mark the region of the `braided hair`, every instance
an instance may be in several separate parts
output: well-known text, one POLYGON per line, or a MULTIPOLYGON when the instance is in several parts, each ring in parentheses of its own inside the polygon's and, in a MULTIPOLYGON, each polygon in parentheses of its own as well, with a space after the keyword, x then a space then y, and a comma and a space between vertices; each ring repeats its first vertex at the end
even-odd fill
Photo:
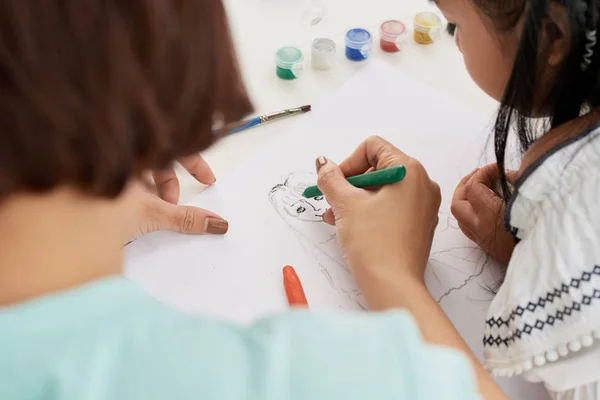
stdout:
POLYGON ((537 137, 551 129, 580 116, 600 105, 600 49, 597 40, 600 28, 600 0, 473 0, 475 4, 501 34, 517 29, 520 20, 524 21, 521 37, 512 72, 503 96, 494 127, 495 152, 500 175, 500 182, 505 199, 511 197, 504 172, 508 133, 514 129, 523 154, 537 137), (569 45, 564 58, 552 76, 549 84, 547 62, 553 41, 563 37, 569 45), (553 3, 563 7, 567 21, 567 32, 562 31, 550 15, 550 8, 553 3), (540 109, 546 118, 539 120, 532 117, 540 114, 540 109))

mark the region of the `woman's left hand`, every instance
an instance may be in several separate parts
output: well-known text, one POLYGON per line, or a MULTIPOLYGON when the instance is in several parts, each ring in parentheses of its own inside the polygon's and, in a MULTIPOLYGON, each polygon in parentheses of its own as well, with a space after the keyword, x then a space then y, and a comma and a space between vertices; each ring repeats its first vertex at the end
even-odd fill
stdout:
MULTIPOLYGON (((178 205, 180 186, 174 168, 162 171, 156 171, 152 173, 156 186, 158 195, 151 192, 139 185, 134 190, 135 201, 138 206, 138 211, 135 223, 131 233, 127 237, 126 243, 132 241, 145 234, 165 230, 178 232, 186 234, 225 234, 228 229, 228 222, 218 215, 207 210, 191 206, 178 205)), ((197 180, 203 184, 210 185, 215 182, 214 174, 206 162, 198 154, 179 160, 180 164, 197 180)))

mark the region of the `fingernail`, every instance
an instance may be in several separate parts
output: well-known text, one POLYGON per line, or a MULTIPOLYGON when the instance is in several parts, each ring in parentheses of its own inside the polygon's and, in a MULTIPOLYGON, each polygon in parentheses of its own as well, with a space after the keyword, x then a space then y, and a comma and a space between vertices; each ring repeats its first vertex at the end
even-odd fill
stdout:
POLYGON ((316 171, 318 172, 322 166, 323 166, 327 163, 327 159, 325 157, 321 156, 316 159, 316 171))
POLYGON ((222 235, 228 232, 228 222, 223 219, 215 217, 207 217, 205 220, 205 225, 204 229, 205 233, 210 234, 222 235))

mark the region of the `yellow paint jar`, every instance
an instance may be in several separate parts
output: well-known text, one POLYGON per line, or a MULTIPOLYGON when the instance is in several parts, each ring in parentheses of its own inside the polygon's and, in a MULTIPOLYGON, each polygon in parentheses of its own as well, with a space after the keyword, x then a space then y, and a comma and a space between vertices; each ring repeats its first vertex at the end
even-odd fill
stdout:
POLYGON ((441 20, 439 16, 432 12, 421 12, 416 15, 414 21, 414 40, 420 44, 430 44, 441 38, 441 20))

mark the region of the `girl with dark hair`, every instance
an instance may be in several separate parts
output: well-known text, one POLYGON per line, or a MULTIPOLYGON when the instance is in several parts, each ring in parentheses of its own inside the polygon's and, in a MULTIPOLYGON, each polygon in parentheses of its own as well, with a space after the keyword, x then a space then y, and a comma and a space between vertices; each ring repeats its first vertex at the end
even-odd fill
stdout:
MULTIPOLYGON (((449 23, 469 73, 482 90, 501 103, 494 129, 497 162, 475 170, 458 184, 452 203, 452 211, 464 233, 494 258, 507 266, 505 277, 489 309, 483 338, 485 367, 495 375, 520 376, 529 381, 544 383, 554 400, 600 400, 600 49, 597 38, 600 27, 600 0, 436 0, 449 23), (523 159, 518 171, 505 170, 508 134, 514 129, 523 159)), ((418 227, 430 226, 435 217, 424 215, 426 200, 439 195, 411 181, 373 193, 353 190, 343 179, 343 175, 351 175, 412 160, 393 152, 390 145, 372 138, 339 167, 323 158, 320 163, 320 187, 333 208, 324 215, 325 220, 336 225, 344 253, 372 308, 405 307, 415 316, 426 339, 468 351, 458 334, 423 287, 423 262, 415 262, 415 254, 430 251, 424 233, 408 252, 401 240, 415 240, 397 231, 407 229, 414 237, 422 234, 418 227), (404 208, 420 210, 422 216, 398 215, 397 203, 404 208), (395 203, 390 201, 393 191, 400 192, 405 185, 405 190, 395 203), (359 232, 369 232, 358 241, 359 232), (363 281, 365 275, 379 277, 363 281)), ((488 398, 500 395, 481 364, 472 358, 479 377, 482 393, 488 398)), ((425 174, 417 173, 413 180, 429 184, 425 174)))

